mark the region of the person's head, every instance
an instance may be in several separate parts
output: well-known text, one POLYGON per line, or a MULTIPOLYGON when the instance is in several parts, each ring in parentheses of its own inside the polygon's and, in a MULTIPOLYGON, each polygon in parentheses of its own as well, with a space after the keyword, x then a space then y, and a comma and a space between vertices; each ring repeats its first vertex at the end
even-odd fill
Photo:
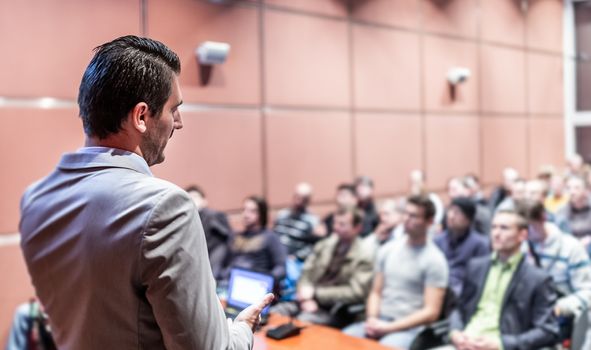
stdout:
POLYGON ((404 224, 405 232, 413 238, 419 238, 422 236, 426 235, 429 226, 433 223, 433 219, 435 215, 435 207, 431 200, 427 196, 421 195, 416 195, 408 198, 405 209, 404 224))
POLYGON ((536 176, 537 179, 542 181, 545 182, 548 187, 552 178, 556 172, 556 169, 551 165, 544 165, 540 167, 536 176))
POLYGON ((584 165, 584 161, 583 157, 579 154, 573 154, 567 158, 567 166, 571 174, 579 174, 582 170, 584 165))
POLYGON ((470 173, 464 176, 464 183, 467 188, 469 193, 469 197, 474 197, 478 195, 479 195, 481 190, 479 177, 476 174, 470 173))
POLYGON ((570 205, 575 208, 581 208, 585 207, 588 203, 588 193, 586 187, 585 180, 579 176, 571 175, 568 179, 566 185, 569 198, 570 205))
POLYGON ((174 130, 183 127, 178 108, 182 101, 180 90, 177 78, 181 68, 178 56, 162 43, 151 39, 129 35, 114 40, 98 47, 82 78, 78 96, 79 114, 83 122, 84 130, 88 138, 99 142, 109 140, 111 145, 137 152, 151 165, 161 163, 164 159, 164 149, 174 130), (120 138, 112 138, 119 134, 120 138))
POLYGON ((526 199, 538 202, 543 203, 547 195, 548 190, 546 184, 543 180, 535 179, 527 182, 525 188, 525 199, 526 199))
POLYGON ((521 200, 525 198, 526 194, 526 180, 522 178, 517 178, 512 184, 510 188, 511 198, 514 200, 521 200))
POLYGON ((446 214, 446 223, 449 231, 456 233, 464 233, 470 229, 476 213, 476 206, 472 199, 465 197, 456 197, 451 203, 446 214))
POLYGON ((359 176, 355 181, 355 186, 357 197, 360 202, 365 202, 373 200, 374 185, 373 181, 370 177, 366 176, 359 176))
POLYGON ((506 190, 511 191, 514 180, 515 181, 519 178, 519 174, 518 171, 513 168, 508 167, 504 169, 502 174, 503 176, 503 186, 506 190))
POLYGON ((336 196, 336 203, 339 208, 355 208, 357 205, 357 198, 355 186, 351 184, 342 184, 337 187, 336 196))
POLYGON ((516 211, 523 217, 527 220, 529 227, 528 233, 528 237, 532 240, 538 242, 545 240, 545 230, 544 226, 546 219, 546 211, 543 203, 535 200, 528 199, 526 200, 516 202, 516 211))
POLYGON ((514 210, 499 210, 494 215, 491 228, 491 243, 493 251, 497 252, 500 256, 509 257, 518 252, 522 243, 527 239, 528 233, 528 221, 514 210))
POLYGON ((559 197, 563 195, 564 194, 565 186, 565 180, 563 176, 559 174, 554 174, 550 180, 550 191, 553 196, 559 197))
POLYGON ((297 185, 294 191, 292 202, 292 208, 297 211, 305 211, 309 204, 311 199, 312 193, 312 188, 310 184, 303 182, 297 185))
POLYGON ((262 229, 266 228, 268 220, 268 206, 266 201, 264 198, 257 196, 251 196, 246 198, 243 205, 243 209, 242 216, 243 224, 246 230, 253 230, 262 229))
POLYGON ((207 202, 206 196, 204 192, 201 188, 196 185, 191 185, 187 187, 186 186, 185 190, 190 196, 194 202, 198 210, 202 209, 207 207, 208 203, 207 202))
POLYGON ((387 229, 392 229, 402 223, 403 219, 403 208, 401 208, 399 202, 393 199, 388 199, 381 203, 379 207, 379 221, 382 226, 387 229))
POLYGON ((447 188, 450 199, 458 198, 459 197, 466 197, 470 195, 470 191, 469 190, 462 178, 458 177, 453 177, 448 181, 447 188))
POLYGON ((352 241, 360 233, 362 228, 363 214, 359 209, 353 208, 341 208, 335 213, 333 227, 333 231, 341 240, 348 241, 352 241))
POLYGON ((410 184, 410 191, 411 195, 419 195, 423 194, 426 179, 424 173, 420 170, 416 169, 412 171, 411 171, 409 176, 410 184))

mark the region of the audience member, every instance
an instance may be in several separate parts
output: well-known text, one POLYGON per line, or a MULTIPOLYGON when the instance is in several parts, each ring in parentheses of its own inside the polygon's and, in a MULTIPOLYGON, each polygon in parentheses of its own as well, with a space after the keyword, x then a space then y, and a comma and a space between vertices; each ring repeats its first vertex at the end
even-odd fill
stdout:
POLYGON ((472 259, 468 264, 461 296, 457 303, 458 309, 452 318, 451 342, 456 349, 495 350, 536 350, 555 345, 558 339, 558 324, 553 312, 553 308, 556 296, 551 287, 551 279, 548 274, 525 261, 520 250, 522 243, 526 241, 528 234, 528 222, 514 211, 499 210, 494 215, 491 233, 491 241, 494 254, 490 256, 472 259))
POLYGON ((586 187, 584 179, 578 176, 571 176, 567 181, 567 189, 569 197, 569 202, 556 213, 556 222, 561 229, 566 232, 571 233, 584 244, 588 252, 591 251, 591 197, 586 187))
POLYGON ((33 299, 30 302, 19 305, 14 314, 13 321, 8 337, 8 341, 6 345, 6 350, 53 350, 57 349, 52 336, 47 316, 42 309, 41 305, 33 299))
POLYGON ((268 211, 268 207, 265 199, 257 196, 250 196, 244 202, 242 214, 242 218, 244 230, 235 233, 232 238, 230 244, 230 251, 226 259, 221 277, 221 281, 226 281, 229 277, 231 268, 235 267, 267 273, 273 276, 277 285, 286 276, 286 249, 280 242, 278 236, 272 231, 267 229, 268 211))
POLYGON ((468 174, 464 176, 464 182, 469 192, 468 196, 475 201, 477 205, 488 205, 488 202, 483 193, 481 187, 479 178, 476 174, 472 173, 468 173, 468 174))
POLYGON ((312 187, 307 183, 301 183, 296 186, 292 199, 291 207, 279 211, 276 218, 273 230, 277 233, 281 242, 286 248, 288 254, 286 264, 286 277, 283 282, 281 295, 284 300, 292 300, 295 294, 295 286, 300 276, 304 260, 311 252, 315 243, 327 233, 320 224, 318 217, 308 212, 308 206, 311 200, 312 192, 312 187))
POLYGON ((433 204, 427 196, 411 196, 406 203, 404 225, 407 238, 389 242, 380 252, 375 265, 375 276, 367 302, 366 321, 353 324, 343 331, 350 335, 375 339, 387 346, 403 348, 407 349, 417 334, 428 324, 436 320, 440 314, 448 281, 448 268, 444 256, 428 238, 427 231, 432 224, 435 211, 433 204))
POLYGON ((229 247, 228 243, 232 233, 232 230, 228 221, 226 214, 222 212, 208 208, 208 202, 202 189, 194 185, 192 185, 184 189, 190 195, 198 210, 205 236, 210 263, 214 276, 218 276, 221 272, 224 261, 228 253, 229 247))
MULTIPOLYGON (((538 179, 534 179, 526 182, 525 189, 525 193, 524 200, 531 201, 543 204, 547 197, 548 191, 546 184, 543 180, 538 179)), ((555 222, 555 215, 547 211, 546 212, 545 217, 547 221, 555 222)))
POLYGON ((492 213, 494 212, 499 204, 506 198, 510 196, 513 184, 519 177, 519 173, 514 169, 509 167, 504 169, 502 174, 503 180, 502 184, 494 190, 491 194, 488 202, 492 213))
POLYGON ((510 188, 509 196, 505 197, 505 199, 497 206, 496 211, 503 210, 510 211, 515 209, 515 205, 516 201, 525 199, 526 193, 526 185, 527 181, 522 178, 517 178, 512 184, 510 188))
MULTIPOLYGON (((473 177, 453 177, 448 182, 448 195, 451 200, 458 198, 468 198, 474 202, 476 212, 471 222, 475 231, 483 235, 488 236, 490 229, 490 225, 492 218, 492 214, 485 200, 481 198, 473 197, 473 195, 478 195, 479 192, 470 190, 469 182, 474 182, 473 177)), ((444 216, 444 220, 442 224, 442 229, 446 230, 447 221, 444 216)), ((473 188, 478 186, 472 184, 473 188)))
POLYGON ((308 183, 301 183, 296 186, 292 199, 291 207, 281 210, 277 214, 273 230, 279 235, 281 243, 286 247, 288 255, 296 258, 302 262, 309 254, 314 245, 322 236, 317 229, 319 222, 318 217, 308 212, 308 206, 311 200, 312 188, 308 183))
POLYGON ((429 230, 439 231, 439 226, 443 223, 443 219, 445 212, 444 204, 438 195, 432 192, 427 192, 426 187, 426 177, 424 173, 420 170, 413 170, 410 174, 410 196, 420 196, 424 195, 428 197, 434 205, 435 209, 435 214, 433 218, 433 222, 432 226, 429 230))
MULTIPOLYGON (((354 185, 346 183, 343 183, 338 186, 336 190, 335 198, 336 204, 336 211, 343 209, 351 209, 356 208, 358 200, 357 199, 356 189, 354 185)), ((333 231, 333 224, 335 212, 329 214, 325 217, 323 221, 325 225, 326 229, 327 235, 330 235, 333 231)))
POLYGON ((536 266, 540 267, 551 275, 559 298, 555 306, 556 313, 560 315, 580 315, 591 303, 591 262, 583 244, 570 235, 564 233, 554 224, 545 219, 546 212, 542 203, 533 201, 525 201, 518 203, 519 212, 529 221, 529 238, 527 243, 523 248, 536 266))
POLYGON ((405 199, 389 199, 381 203, 379 210, 379 223, 373 233, 364 238, 364 248, 375 257, 379 248, 383 246, 388 242, 394 239, 399 239, 403 237, 404 233, 404 227, 403 222, 404 216, 405 199))
POLYGON ((434 242, 442 251, 446 257, 450 272, 450 277, 449 286, 456 296, 461 295, 462 285, 465 277, 466 265, 472 258, 490 254, 490 243, 483 235, 474 230, 472 223, 476 214, 476 206, 470 198, 464 197, 455 197, 449 206, 446 215, 446 230, 434 238, 434 242))
POLYGON ((363 248, 362 241, 359 236, 362 226, 363 214, 358 209, 346 208, 341 208, 334 214, 334 234, 316 244, 311 255, 307 258, 297 287, 297 301, 280 303, 274 307, 273 311, 283 314, 297 317, 302 320, 314 323, 334 326, 343 322, 331 310, 337 305, 358 304, 363 302, 367 295, 372 276, 372 257, 363 248))
POLYGON ((569 198, 566 190, 565 189, 565 184, 564 177, 558 174, 554 174, 550 180, 550 188, 549 193, 547 197, 544 201, 544 205, 547 211, 553 214, 556 214, 558 210, 568 203, 569 198))
POLYGON ((365 237, 375 230, 379 221, 379 216, 376 209, 373 198, 374 188, 374 183, 372 179, 366 176, 359 176, 354 182, 358 200, 357 207, 363 211, 364 215, 362 230, 360 234, 362 238, 365 237))

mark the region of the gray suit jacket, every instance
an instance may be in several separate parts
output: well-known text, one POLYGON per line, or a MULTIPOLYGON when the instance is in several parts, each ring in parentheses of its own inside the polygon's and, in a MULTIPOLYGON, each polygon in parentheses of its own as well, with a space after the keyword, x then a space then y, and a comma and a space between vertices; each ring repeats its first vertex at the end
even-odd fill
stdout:
POLYGON ((146 162, 138 155, 121 150, 95 147, 64 155, 54 172, 28 189, 21 200, 21 244, 29 272, 41 303, 45 306, 58 346, 62 349, 252 349, 252 332, 243 321, 229 327, 215 289, 215 284, 209 264, 205 239, 198 212, 189 196, 180 188, 166 181, 153 177, 146 162))
MULTIPOLYGON (((550 286, 551 278, 543 271, 528 263, 522 259, 513 275, 503 298, 500 320, 501 339, 505 350, 535 350, 554 345, 558 340, 558 324, 553 312, 553 306, 556 300, 556 296, 550 286)), ((476 311, 482 295, 492 261, 490 256, 473 258, 468 264, 466 272, 463 291, 457 303, 459 314, 455 314, 452 321, 454 329, 462 329, 467 325, 476 311)))

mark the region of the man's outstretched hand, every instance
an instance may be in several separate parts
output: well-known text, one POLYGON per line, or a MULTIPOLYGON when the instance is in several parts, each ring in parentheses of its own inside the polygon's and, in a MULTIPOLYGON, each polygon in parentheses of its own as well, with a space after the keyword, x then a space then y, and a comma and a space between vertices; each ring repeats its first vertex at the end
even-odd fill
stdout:
POLYGON ((265 295, 259 303, 251 305, 238 314, 234 322, 246 322, 247 324, 254 332, 260 322, 260 315, 263 309, 269 305, 273 300, 275 296, 271 293, 265 295))

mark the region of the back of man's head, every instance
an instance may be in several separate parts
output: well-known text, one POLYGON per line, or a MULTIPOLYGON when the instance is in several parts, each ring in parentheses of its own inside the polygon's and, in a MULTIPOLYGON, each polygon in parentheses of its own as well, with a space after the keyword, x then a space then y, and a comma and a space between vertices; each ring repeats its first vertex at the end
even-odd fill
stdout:
POLYGON ((544 222, 545 220, 546 211, 543 203, 535 200, 529 199, 517 201, 516 200, 515 207, 517 213, 528 221, 540 222, 544 222))
POLYGON ((171 92, 173 74, 179 74, 181 69, 179 57, 171 50, 163 44, 154 40, 130 35, 119 38, 95 48, 95 53, 83 76, 79 90, 78 102, 85 132, 89 136, 103 139, 119 131, 127 115, 134 106, 141 102, 145 102, 154 116, 159 116, 171 92))

